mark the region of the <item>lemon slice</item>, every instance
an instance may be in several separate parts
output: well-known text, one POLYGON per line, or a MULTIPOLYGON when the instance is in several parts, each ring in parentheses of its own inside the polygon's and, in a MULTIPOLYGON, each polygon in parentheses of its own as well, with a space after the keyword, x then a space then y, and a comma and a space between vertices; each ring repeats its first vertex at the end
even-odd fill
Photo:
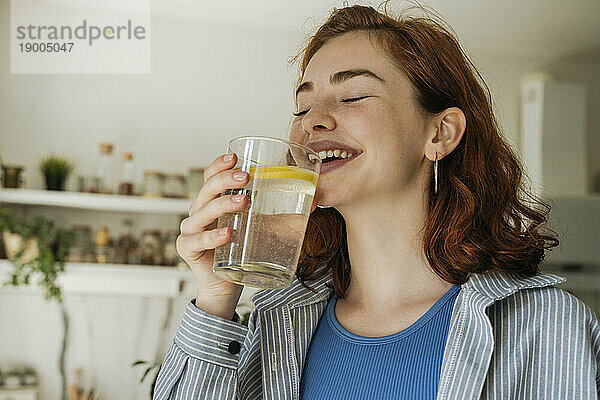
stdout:
POLYGON ((317 184, 318 177, 317 173, 306 169, 295 166, 273 165, 262 165, 258 166, 251 166, 249 170, 250 180, 259 179, 257 180, 270 179, 294 179, 307 181, 314 185, 317 184))

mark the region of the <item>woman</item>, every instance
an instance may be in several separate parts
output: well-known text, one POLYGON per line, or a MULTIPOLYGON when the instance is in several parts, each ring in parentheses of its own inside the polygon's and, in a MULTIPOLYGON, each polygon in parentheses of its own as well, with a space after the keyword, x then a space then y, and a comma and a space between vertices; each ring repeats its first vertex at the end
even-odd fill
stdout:
POLYGON ((335 10, 302 52, 300 79, 295 91, 297 107, 289 138, 321 152, 331 150, 335 156, 353 153, 351 160, 320 175, 296 277, 290 289, 262 291, 253 298, 255 306, 246 328, 235 311, 242 286, 220 280, 210 272, 214 248, 230 240, 230 230, 220 237, 214 228, 214 218, 245 206, 219 192, 247 184, 247 175, 235 182, 231 169, 237 160, 219 157, 206 170, 206 182, 181 226, 177 249, 198 277, 198 296, 189 305, 158 377, 154 399, 479 399, 597 399, 600 364, 600 323, 589 307, 570 294, 553 286, 566 279, 538 271, 545 251, 559 244, 555 237, 541 233, 549 208, 538 200, 526 204, 521 165, 499 131, 485 85, 453 36, 440 24, 429 18, 404 17, 396 20, 369 7, 355 6, 335 10))

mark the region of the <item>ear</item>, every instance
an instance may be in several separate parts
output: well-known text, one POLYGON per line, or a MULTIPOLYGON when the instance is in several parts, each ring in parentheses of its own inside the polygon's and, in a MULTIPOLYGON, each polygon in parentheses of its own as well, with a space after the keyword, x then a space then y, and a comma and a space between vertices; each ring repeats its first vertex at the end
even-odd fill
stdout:
POLYGON ((466 119, 462 110, 456 107, 451 107, 443 111, 434 117, 431 121, 429 132, 432 132, 428 136, 425 148, 425 155, 430 161, 435 161, 436 151, 438 160, 450 153, 459 143, 463 135, 466 128, 466 119))

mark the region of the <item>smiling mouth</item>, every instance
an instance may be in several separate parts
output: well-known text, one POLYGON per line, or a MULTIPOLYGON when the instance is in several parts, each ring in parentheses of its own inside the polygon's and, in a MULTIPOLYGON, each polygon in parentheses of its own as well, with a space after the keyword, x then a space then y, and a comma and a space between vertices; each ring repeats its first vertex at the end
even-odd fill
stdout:
POLYGON ((324 174, 330 171, 340 168, 353 160, 358 157, 363 153, 361 152, 355 154, 351 157, 345 158, 347 159, 333 157, 324 159, 323 160, 320 171, 320 174, 324 174))
POLYGON ((351 160, 362 154, 362 151, 361 151, 352 155, 352 157, 343 158, 341 157, 327 157, 323 159, 322 160, 322 164, 325 164, 331 162, 341 160, 339 161, 344 161, 351 160))

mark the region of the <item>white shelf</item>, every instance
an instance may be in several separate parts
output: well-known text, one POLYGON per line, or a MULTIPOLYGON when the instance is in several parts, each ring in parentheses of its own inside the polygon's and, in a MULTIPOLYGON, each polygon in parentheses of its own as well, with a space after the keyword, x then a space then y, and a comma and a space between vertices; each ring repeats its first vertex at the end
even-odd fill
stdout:
MULTIPOLYGON (((64 294, 124 295, 131 296, 166 297, 195 296, 196 284, 192 271, 179 269, 175 267, 166 267, 142 265, 129 265, 86 263, 66 263, 64 272, 59 278, 58 282, 64 294)), ((36 280, 28 287, 18 287, 2 286, 8 279, 9 273, 14 267, 7 259, 1 259, 0 264, 0 291, 5 292, 41 292, 36 280)))
POLYGON ((187 214, 191 199, 185 199, 147 198, 149 197, 114 195, 60 191, 24 189, 9 189, 1 188, 0 193, 0 203, 27 205, 49 206, 91 210, 108 211, 165 214, 187 214))

